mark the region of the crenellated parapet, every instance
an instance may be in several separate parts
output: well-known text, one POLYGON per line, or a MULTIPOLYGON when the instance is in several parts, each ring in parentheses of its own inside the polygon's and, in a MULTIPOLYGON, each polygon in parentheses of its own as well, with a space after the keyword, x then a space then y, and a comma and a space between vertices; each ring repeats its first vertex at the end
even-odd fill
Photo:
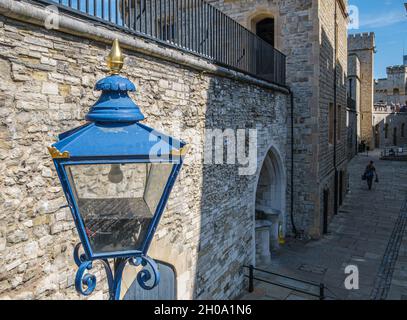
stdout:
POLYGON ((368 32, 370 33, 366 33, 352 34, 348 36, 348 49, 349 51, 360 50, 374 50, 375 48, 375 36, 374 32, 368 32))

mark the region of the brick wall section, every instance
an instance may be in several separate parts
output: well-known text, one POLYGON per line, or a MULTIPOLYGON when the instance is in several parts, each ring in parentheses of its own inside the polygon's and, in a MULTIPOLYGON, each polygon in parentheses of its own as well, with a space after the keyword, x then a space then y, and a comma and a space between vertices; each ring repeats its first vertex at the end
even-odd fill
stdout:
MULTIPOLYGON (((69 210, 59 207, 66 203, 46 147, 56 141, 56 135, 83 123, 84 116, 99 95, 92 89, 96 81, 106 75, 105 58, 110 47, 98 42, 12 20, 1 16, 0 21, 0 160, 0 257, 0 298, 54 299, 79 298, 73 286, 76 267, 73 262, 72 250, 78 239, 69 210)), ((132 95, 146 117, 146 124, 190 143, 191 148, 186 157, 186 162, 175 185, 152 245, 150 255, 174 265, 177 273, 178 298, 233 298, 242 292, 244 284, 241 266, 254 260, 254 210, 257 175, 240 176, 236 165, 209 166, 202 163, 202 149, 205 128, 253 128, 260 124, 266 128, 258 134, 258 162, 263 159, 271 144, 280 152, 282 159, 287 157, 287 139, 288 103, 286 95, 248 83, 208 74, 125 49, 126 60, 123 74, 136 84, 138 92, 132 95)), ((101 273, 97 272, 99 292, 94 297, 106 299, 106 287, 101 273)))

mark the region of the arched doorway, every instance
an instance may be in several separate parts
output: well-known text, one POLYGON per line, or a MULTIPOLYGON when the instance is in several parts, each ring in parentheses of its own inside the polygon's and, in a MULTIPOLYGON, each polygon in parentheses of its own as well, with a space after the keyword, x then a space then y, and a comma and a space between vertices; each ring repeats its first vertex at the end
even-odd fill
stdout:
POLYGON ((275 45, 275 21, 274 17, 269 16, 265 17, 260 16, 255 18, 252 22, 256 35, 265 42, 258 44, 257 42, 254 48, 256 56, 256 74, 262 77, 273 79, 275 75, 275 65, 274 52, 267 49, 268 45, 263 44, 268 44, 274 47, 275 45), (265 49, 269 55, 267 59, 264 59, 265 49))
POLYGON ((275 45, 275 22, 274 18, 270 17, 268 17, 261 20, 256 23, 256 34, 262 39, 273 46, 275 45))
POLYGON ((279 225, 284 229, 285 223, 285 176, 281 159, 275 149, 271 148, 268 152, 263 162, 260 172, 257 184, 255 206, 255 233, 256 265, 269 263, 271 258, 271 252, 279 247, 278 243, 279 225))

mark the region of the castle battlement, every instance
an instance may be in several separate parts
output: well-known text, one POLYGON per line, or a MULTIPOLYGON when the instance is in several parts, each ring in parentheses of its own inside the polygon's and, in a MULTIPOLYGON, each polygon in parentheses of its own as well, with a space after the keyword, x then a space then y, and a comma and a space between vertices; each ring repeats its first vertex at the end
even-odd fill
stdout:
POLYGON ((363 39, 372 38, 376 37, 375 36, 374 32, 368 32, 364 33, 352 34, 348 35, 348 38, 363 39))
POLYGON ((394 66, 390 66, 386 68, 386 70, 387 74, 407 73, 407 66, 405 65, 398 65, 394 66))
POLYGON ((364 33, 354 34, 348 35, 348 48, 350 51, 355 50, 373 50, 375 46, 375 36, 374 32, 370 32, 368 33, 364 33))

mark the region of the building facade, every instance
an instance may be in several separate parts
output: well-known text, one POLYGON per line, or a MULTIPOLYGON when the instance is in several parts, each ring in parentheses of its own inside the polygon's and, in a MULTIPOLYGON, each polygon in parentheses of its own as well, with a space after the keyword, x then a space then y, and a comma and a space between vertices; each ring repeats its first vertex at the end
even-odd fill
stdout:
POLYGON ((375 81, 374 105, 373 116, 373 124, 375 139, 375 147, 380 148, 399 146, 407 146, 407 136, 405 131, 405 127, 407 122, 407 56, 403 56, 404 65, 387 67, 387 77, 375 81))
POLYGON ((389 107, 384 108, 380 106, 375 106, 375 110, 373 113, 373 123, 375 143, 375 147, 381 149, 389 147, 402 147, 407 148, 407 108, 403 108, 397 111, 393 110, 389 107))
POLYGON ((287 81, 294 95, 294 147, 295 179, 293 188, 296 199, 294 201, 294 221, 296 228, 313 237, 319 237, 327 229, 329 221, 337 210, 343 198, 346 182, 347 151, 346 112, 347 101, 346 92, 347 64, 347 28, 346 1, 325 0, 289 1, 266 1, 258 0, 240 1, 236 0, 220 1, 209 1, 212 4, 266 41, 272 43, 287 56, 287 81))
POLYGON ((348 94, 347 113, 347 143, 348 159, 352 158, 356 155, 358 151, 358 147, 361 143, 361 115, 360 111, 361 95, 361 75, 360 71, 361 67, 359 57, 355 54, 348 54, 348 77, 347 90, 348 94))
POLYGON ((387 105, 395 109, 400 108, 407 105, 407 63, 406 65, 394 66, 389 67, 386 69, 387 73, 387 78, 379 79, 375 81, 375 87, 374 99, 375 105, 380 106, 380 105, 385 106, 387 105))
MULTIPOLYGON (((211 1, 212 4, 286 55, 288 63, 280 69, 286 72, 288 86, 264 79, 271 75, 258 63, 247 64, 247 72, 240 71, 245 60, 239 56, 233 65, 216 64, 220 57, 208 59, 203 55, 191 54, 170 44, 177 30, 175 20, 160 18, 160 27, 150 30, 165 30, 158 40, 126 33, 120 29, 90 21, 85 17, 58 12, 58 27, 49 28, 50 11, 41 2, 0 0, 0 99, 1 103, 0 186, 0 297, 26 299, 57 298, 78 298, 73 286, 76 268, 72 258, 72 248, 79 240, 46 149, 56 139, 56 135, 83 123, 84 115, 99 95, 92 90, 96 81, 104 77, 107 70, 103 61, 113 39, 118 38, 127 57, 123 74, 136 84, 138 91, 133 97, 146 117, 146 124, 187 142, 191 147, 149 251, 149 256, 173 266, 177 299, 229 299, 238 297, 246 287, 242 266, 257 262, 260 238, 257 233, 261 220, 282 227, 283 234, 299 233, 316 238, 328 230, 328 224, 344 198, 347 175, 346 85, 347 73, 347 29, 346 0, 270 1, 211 1), (219 150, 230 151, 228 146, 238 139, 251 142, 250 129, 256 131, 255 170, 246 172, 250 164, 246 158, 225 163, 207 163, 205 159, 215 131, 222 133, 220 144, 223 148, 212 150, 215 157, 219 150), (248 134, 239 137, 238 129, 248 134), (292 106, 290 96, 292 91, 294 102, 292 106)), ((97 298, 106 298, 106 287, 101 270, 97 268, 98 286, 97 298)), ((122 289, 125 290, 134 282, 134 271, 126 270, 122 289)), ((228 47, 237 43, 216 34, 213 38, 227 40, 228 47)), ((241 54, 256 50, 247 44, 241 54)), ((206 43, 205 39, 188 44, 198 46, 206 43)), ((131 18, 120 27, 132 26, 131 18)), ((222 54, 226 62, 232 60, 228 54, 222 54)))

